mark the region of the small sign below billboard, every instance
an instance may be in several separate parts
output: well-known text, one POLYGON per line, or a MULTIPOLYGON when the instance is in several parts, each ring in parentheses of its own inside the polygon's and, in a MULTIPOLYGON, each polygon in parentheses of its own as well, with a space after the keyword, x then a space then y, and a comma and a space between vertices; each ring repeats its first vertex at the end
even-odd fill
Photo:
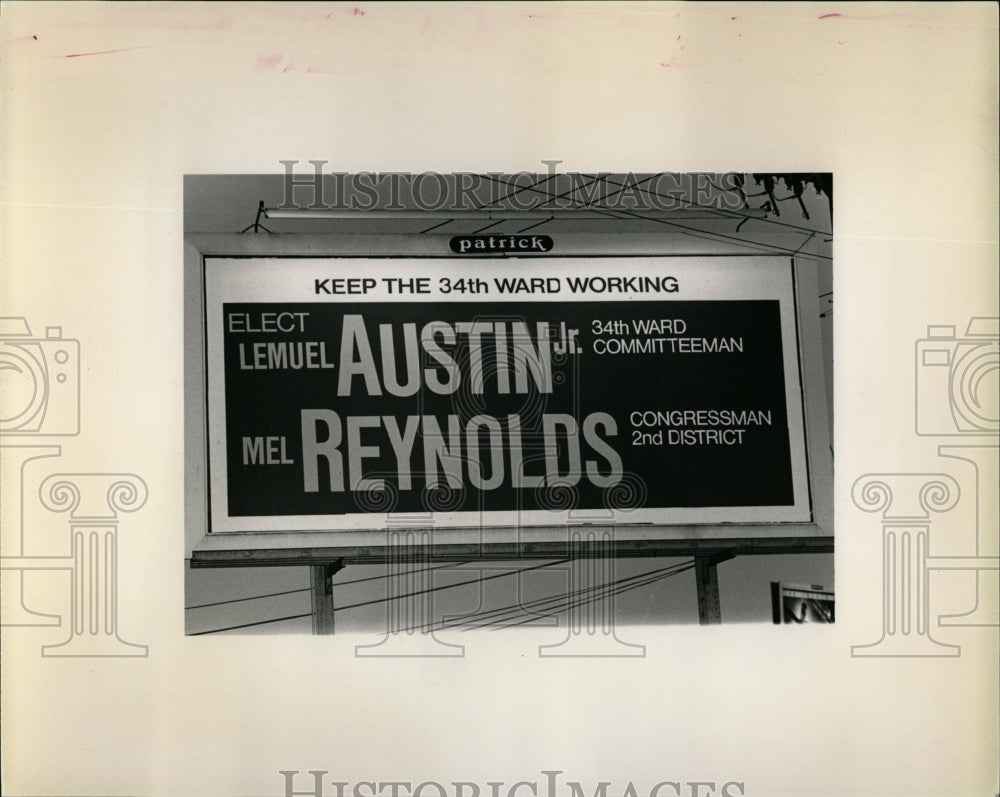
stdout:
POLYGON ((835 609, 834 592, 825 589, 820 585, 806 585, 771 582, 772 610, 772 619, 775 624, 829 623, 835 622, 835 609))

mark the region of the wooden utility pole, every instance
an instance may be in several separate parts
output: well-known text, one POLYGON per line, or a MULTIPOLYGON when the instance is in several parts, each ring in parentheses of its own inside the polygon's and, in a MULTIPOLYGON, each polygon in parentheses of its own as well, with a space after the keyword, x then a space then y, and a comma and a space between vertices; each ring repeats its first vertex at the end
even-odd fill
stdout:
POLYGON ((335 634, 334 605, 332 582, 333 575, 343 568, 343 559, 338 559, 329 563, 310 566, 311 581, 312 626, 314 635, 331 635, 335 634))

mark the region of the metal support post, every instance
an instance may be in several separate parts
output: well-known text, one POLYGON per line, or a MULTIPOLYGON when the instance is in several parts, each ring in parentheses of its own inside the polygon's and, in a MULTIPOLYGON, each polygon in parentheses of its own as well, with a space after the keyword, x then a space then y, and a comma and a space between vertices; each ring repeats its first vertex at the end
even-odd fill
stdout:
POLYGON ((721 624, 721 606, 719 592, 717 565, 734 557, 732 554, 695 555, 696 586, 697 590, 699 621, 701 625, 721 624))

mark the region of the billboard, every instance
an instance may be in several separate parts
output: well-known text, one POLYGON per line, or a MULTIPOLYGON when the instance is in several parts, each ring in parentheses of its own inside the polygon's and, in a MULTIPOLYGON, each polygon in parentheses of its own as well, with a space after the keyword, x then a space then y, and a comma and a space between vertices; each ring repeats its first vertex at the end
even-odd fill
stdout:
POLYGON ((569 522, 575 513, 597 512, 620 526, 812 522, 792 262, 782 257, 672 257, 654 256, 494 258, 414 257, 206 257, 203 266, 208 511, 210 532, 381 530, 392 513, 426 513, 437 528, 554 526, 569 522))

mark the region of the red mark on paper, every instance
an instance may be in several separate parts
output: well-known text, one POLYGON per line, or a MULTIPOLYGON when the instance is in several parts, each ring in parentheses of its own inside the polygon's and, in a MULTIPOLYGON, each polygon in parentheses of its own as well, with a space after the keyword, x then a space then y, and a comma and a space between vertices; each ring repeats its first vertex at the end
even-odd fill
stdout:
POLYGON ((271 54, 273 55, 258 56, 254 69, 263 71, 273 69, 280 62, 282 58, 281 54, 271 54))
POLYGON ((843 15, 839 13, 828 13, 818 17, 819 20, 834 18, 843 18, 843 15))
POLYGON ((359 15, 363 16, 366 12, 357 7, 354 7, 353 11, 353 15, 357 16, 359 15))

